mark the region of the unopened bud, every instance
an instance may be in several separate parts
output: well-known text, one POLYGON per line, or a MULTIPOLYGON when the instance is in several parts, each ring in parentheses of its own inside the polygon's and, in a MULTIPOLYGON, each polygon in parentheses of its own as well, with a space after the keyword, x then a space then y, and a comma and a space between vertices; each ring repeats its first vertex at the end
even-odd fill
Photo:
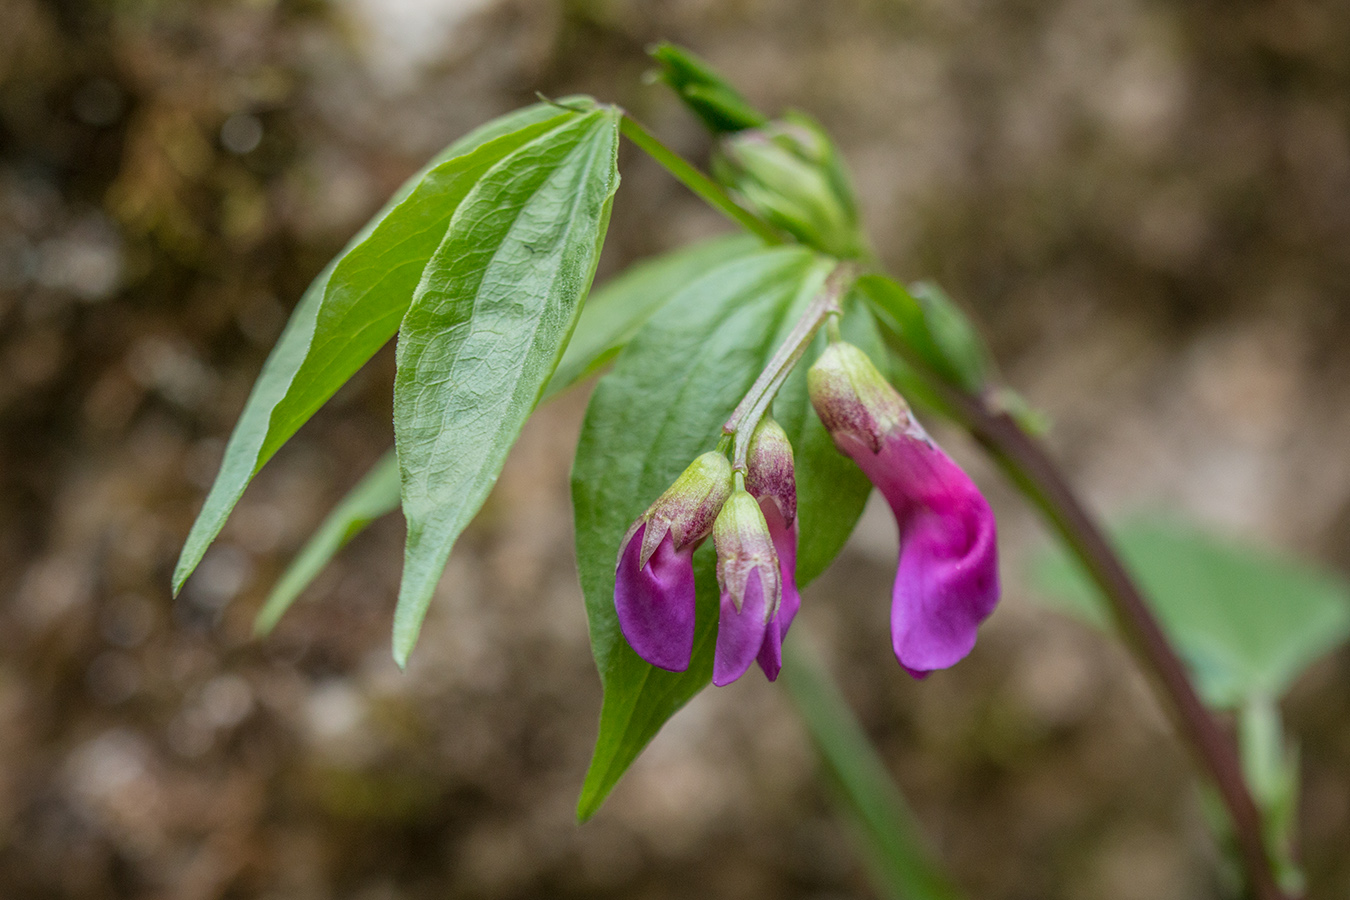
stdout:
POLYGON ((629 532, 630 537, 644 522, 646 526, 638 563, 639 568, 644 567, 666 534, 671 535, 675 552, 702 541, 712 532, 718 514, 732 489, 732 466, 723 454, 710 450, 696 458, 676 480, 633 525, 629 532))
POLYGON ((755 499, 772 501, 781 513, 785 525, 790 526, 795 519, 797 504, 793 451, 787 436, 782 427, 767 415, 755 429, 748 446, 747 460, 746 489, 755 499))
POLYGON ((752 130, 741 131, 725 138, 714 161, 714 174, 761 216, 808 244, 842 259, 861 256, 864 248, 852 188, 837 151, 819 125, 804 116, 795 115, 752 130))
POLYGON ((778 558, 765 519, 757 501, 745 489, 736 489, 728 498, 716 520, 713 534, 717 557, 717 575, 722 594, 729 598, 736 611, 742 610, 748 580, 752 574, 757 574, 765 602, 764 621, 768 621, 777 610, 781 595, 781 582, 778 558))
POLYGON ((837 445, 843 440, 857 440, 875 453, 879 453, 886 437, 899 429, 918 437, 924 433, 910 413, 908 405, 862 350, 844 341, 837 341, 830 344, 808 371, 808 392, 814 408, 837 445))

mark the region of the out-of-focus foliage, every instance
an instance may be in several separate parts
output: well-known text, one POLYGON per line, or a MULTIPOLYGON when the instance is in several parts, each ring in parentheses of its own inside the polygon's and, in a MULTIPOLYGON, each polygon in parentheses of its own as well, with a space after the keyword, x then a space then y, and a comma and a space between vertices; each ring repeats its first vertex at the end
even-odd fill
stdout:
MULTIPOLYGON (((1140 519, 1121 526, 1114 534, 1115 544, 1192 671, 1204 700, 1217 708, 1238 709, 1254 699, 1282 696, 1309 665, 1350 638, 1350 585, 1331 573, 1257 548, 1229 542, 1170 520, 1140 519)), ((1059 553, 1044 555, 1033 571, 1047 601, 1108 630, 1111 626, 1101 598, 1076 563, 1059 553)))

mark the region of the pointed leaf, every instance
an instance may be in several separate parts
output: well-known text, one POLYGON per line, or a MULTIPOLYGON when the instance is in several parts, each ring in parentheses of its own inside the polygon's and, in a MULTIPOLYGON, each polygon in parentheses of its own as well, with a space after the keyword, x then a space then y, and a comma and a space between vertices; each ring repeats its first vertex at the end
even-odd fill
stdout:
POLYGON ((485 172, 515 149, 563 123, 578 118, 578 114, 541 103, 498 119, 451 145, 438 159, 407 183, 310 285, 264 366, 226 448, 219 473, 185 543, 173 576, 175 594, 194 570, 256 472, 295 431, 393 335, 410 302, 424 266, 441 241, 456 206, 485 172))
POLYGON ((613 785, 668 718, 711 680, 718 600, 711 543, 694 554, 698 588, 696 636, 689 670, 677 674, 650 666, 632 651, 621 634, 614 605, 615 562, 620 541, 635 518, 668 487, 694 457, 716 445, 723 423, 821 284, 830 265, 800 247, 759 251, 711 270, 681 291, 646 324, 620 354, 613 370, 599 382, 586 415, 572 473, 578 561, 594 654, 605 691, 595 752, 577 809, 583 820, 596 810, 613 785))
POLYGON ((613 109, 599 109, 573 119, 512 153, 484 175, 456 210, 447 235, 429 263, 399 332, 395 389, 395 434, 401 472, 403 507, 408 526, 404 571, 394 623, 393 654, 400 665, 405 664, 454 541, 485 500, 511 447, 557 365, 595 269, 618 177, 616 166, 618 115, 613 109))

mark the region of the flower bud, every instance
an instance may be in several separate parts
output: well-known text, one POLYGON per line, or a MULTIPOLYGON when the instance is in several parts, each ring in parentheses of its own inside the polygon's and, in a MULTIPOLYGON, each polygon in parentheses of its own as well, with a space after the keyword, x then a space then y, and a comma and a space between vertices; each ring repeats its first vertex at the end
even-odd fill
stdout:
POLYGON ((621 545, 615 579, 615 604, 621 630, 633 650, 650 664, 673 671, 684 671, 690 663, 694 633, 696 599, 692 557, 697 545, 711 533, 720 510, 732 489, 731 466, 725 456, 714 451, 700 455, 630 528, 621 545))
POLYGON ((862 255, 864 246, 852 189, 837 151, 819 125, 804 116, 794 115, 756 129, 740 131, 724 138, 714 162, 714 174, 760 215, 809 245, 840 258, 855 258, 862 255))
POLYGON ((837 341, 830 344, 808 371, 808 391, 813 407, 837 444, 842 440, 859 442, 875 453, 879 453, 886 436, 897 429, 921 436, 922 430, 911 416, 908 405, 862 350, 844 341, 837 341))
POLYGON ((746 490, 762 503, 766 501, 773 502, 788 527, 795 521, 797 502, 793 452, 785 431, 774 420, 766 415, 753 432, 748 446, 746 482, 746 490))
POLYGON ((701 543, 712 531, 716 518, 732 489, 732 472, 730 463, 723 454, 710 450, 696 458, 666 491, 654 502, 629 531, 630 537, 643 522, 646 527, 639 557, 639 566, 645 566, 658 545, 667 533, 671 534, 674 550, 679 551, 690 545, 701 543))
POLYGON ((777 614, 782 595, 779 559, 764 516, 757 501, 745 489, 736 489, 726 502, 716 520, 713 536, 717 554, 717 568, 721 606, 714 660, 714 684, 722 686, 740 677, 757 658, 764 646, 770 623, 777 614))

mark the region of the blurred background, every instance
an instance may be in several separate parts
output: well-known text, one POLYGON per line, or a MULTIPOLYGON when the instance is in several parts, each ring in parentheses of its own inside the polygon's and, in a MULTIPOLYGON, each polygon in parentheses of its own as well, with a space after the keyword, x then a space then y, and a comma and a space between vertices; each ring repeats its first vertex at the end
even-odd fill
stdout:
MULTIPOLYGON (((682 152, 705 161, 708 141, 666 91, 641 85, 647 43, 666 37, 702 53, 767 111, 799 106, 830 127, 851 163, 877 249, 898 276, 936 278, 983 325, 1008 381, 1053 418, 1052 449, 1104 516, 1168 507, 1214 529, 1350 569, 1350 6, 1325 0, 1168 3, 1157 0, 678 0, 250 0, 243 2, 0 0, 0 895, 9 898, 822 898, 874 896, 801 727, 781 692, 755 676, 702 695, 671 722, 593 821, 577 827, 573 814, 600 698, 572 558, 567 476, 586 391, 559 399, 537 413, 488 504, 456 549, 409 673, 396 671, 387 647, 401 556, 402 521, 383 521, 345 550, 266 642, 251 639, 251 618, 277 575, 328 509, 391 442, 392 352, 380 354, 262 472, 180 599, 168 597, 170 571, 252 382, 304 286, 394 188, 436 150, 473 126, 546 93, 586 92, 624 105, 682 152)), ((870 509, 844 556, 807 594, 804 621, 924 822, 932 847, 974 899, 1217 897, 1218 852, 1207 834, 1190 770, 1144 682, 1116 645, 1035 605, 1026 561, 1049 541, 1037 521, 959 435, 939 433, 990 494, 1001 518, 1006 596, 968 661, 919 685, 896 667, 886 635, 895 528, 884 507, 870 509)), ((1283 707, 1302 752, 1302 853, 1315 899, 1350 896, 1350 656, 1343 649, 1307 672, 1283 707)), ((638 258, 726 227, 651 163, 628 148, 600 278, 638 258)))

